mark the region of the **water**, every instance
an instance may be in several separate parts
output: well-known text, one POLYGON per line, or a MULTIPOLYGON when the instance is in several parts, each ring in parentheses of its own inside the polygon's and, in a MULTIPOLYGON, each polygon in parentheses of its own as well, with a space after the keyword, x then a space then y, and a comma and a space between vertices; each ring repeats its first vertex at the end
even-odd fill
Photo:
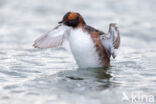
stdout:
MULTIPOLYGON (((132 103, 132 98, 128 101, 121 101, 125 93, 130 98, 133 93, 140 93, 141 95, 145 95, 149 97, 149 95, 156 96, 156 34, 156 13, 155 0, 131 0, 127 1, 123 0, 98 0, 95 2, 87 0, 80 0, 76 1, 68 0, 14 0, 0 0, 0 74, 0 104, 22 104, 20 103, 28 104, 118 104, 128 104, 132 103), (81 13, 88 24, 93 26, 106 32, 108 29, 108 24, 112 22, 118 23, 121 34, 121 46, 119 54, 115 60, 111 60, 112 67, 108 69, 78 69, 71 54, 62 48, 44 50, 34 49, 32 46, 34 40, 38 37, 52 28, 62 19, 62 16, 68 11, 77 11, 81 13)), ((149 103, 145 100, 142 102, 138 100, 135 104, 156 104, 156 98, 153 103, 149 103)))

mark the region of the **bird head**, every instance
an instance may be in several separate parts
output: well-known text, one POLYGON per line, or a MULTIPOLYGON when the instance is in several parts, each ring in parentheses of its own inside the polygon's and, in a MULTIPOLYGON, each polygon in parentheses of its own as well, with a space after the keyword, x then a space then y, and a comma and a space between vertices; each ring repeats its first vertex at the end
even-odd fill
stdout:
POLYGON ((82 17, 79 13, 75 12, 67 12, 63 17, 62 21, 59 22, 59 24, 63 24, 67 26, 73 27, 74 28, 85 25, 86 24, 82 17))

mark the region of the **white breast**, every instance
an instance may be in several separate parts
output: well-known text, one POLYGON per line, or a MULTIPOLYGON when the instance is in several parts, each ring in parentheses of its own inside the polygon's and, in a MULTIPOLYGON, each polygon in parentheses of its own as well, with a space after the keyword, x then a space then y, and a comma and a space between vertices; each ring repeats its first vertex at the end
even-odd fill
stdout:
POLYGON ((89 68, 94 67, 102 67, 102 65, 100 65, 100 61, 99 58, 100 60, 98 53, 97 54, 96 49, 92 39, 91 40, 91 36, 86 32, 82 31, 82 29, 74 29, 74 30, 72 29, 69 37, 69 41, 71 49, 71 50, 75 58, 77 63, 80 66, 78 67, 84 68, 91 67, 89 68))

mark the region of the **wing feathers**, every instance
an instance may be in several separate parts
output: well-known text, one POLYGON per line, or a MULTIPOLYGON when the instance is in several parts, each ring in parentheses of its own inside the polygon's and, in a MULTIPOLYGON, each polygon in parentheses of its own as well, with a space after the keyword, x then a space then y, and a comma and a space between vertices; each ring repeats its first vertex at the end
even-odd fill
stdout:
POLYGON ((111 23, 109 26, 109 30, 108 34, 105 34, 100 37, 103 45, 105 48, 107 52, 107 54, 110 54, 111 52, 112 57, 115 58, 117 54, 117 49, 119 48, 120 44, 120 36, 119 31, 116 25, 117 24, 111 23))
POLYGON ((64 35, 66 35, 68 30, 67 29, 65 26, 62 26, 60 25, 58 26, 51 31, 50 31, 46 34, 40 37, 36 40, 35 41, 33 45, 35 48, 39 48, 43 49, 47 48, 51 48, 62 45, 64 40, 64 35))
POLYGON ((117 24, 111 23, 109 27, 109 32, 113 37, 113 45, 115 49, 118 49, 120 45, 120 34, 118 29, 116 25, 117 24))
POLYGON ((64 36, 63 35, 55 37, 50 37, 47 35, 43 35, 45 36, 42 36, 35 41, 33 45, 35 48, 41 48, 42 49, 47 48, 51 48, 62 45, 64 36))

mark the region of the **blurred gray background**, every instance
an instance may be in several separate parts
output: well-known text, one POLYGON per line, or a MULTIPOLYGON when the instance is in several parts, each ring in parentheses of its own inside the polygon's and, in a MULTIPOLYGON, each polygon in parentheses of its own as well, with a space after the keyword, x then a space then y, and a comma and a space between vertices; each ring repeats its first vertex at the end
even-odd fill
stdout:
POLYGON ((156 42, 156 0, 95 0, 97 1, 89 0, 17 0, 0 0, 0 93, 0 104, 22 104, 20 103, 28 104, 74 104, 124 104, 131 103, 131 101, 122 101, 123 92, 130 96, 134 92, 138 92, 145 95, 156 95, 156 42), (104 69, 78 69, 74 60, 71 54, 61 48, 44 50, 34 49, 32 46, 34 40, 41 35, 55 27, 62 18, 64 14, 69 11, 79 12, 84 18, 87 24, 106 32, 107 32, 109 23, 114 22, 118 24, 121 35, 121 46, 119 54, 115 60, 111 60, 112 67, 108 70, 104 69))

